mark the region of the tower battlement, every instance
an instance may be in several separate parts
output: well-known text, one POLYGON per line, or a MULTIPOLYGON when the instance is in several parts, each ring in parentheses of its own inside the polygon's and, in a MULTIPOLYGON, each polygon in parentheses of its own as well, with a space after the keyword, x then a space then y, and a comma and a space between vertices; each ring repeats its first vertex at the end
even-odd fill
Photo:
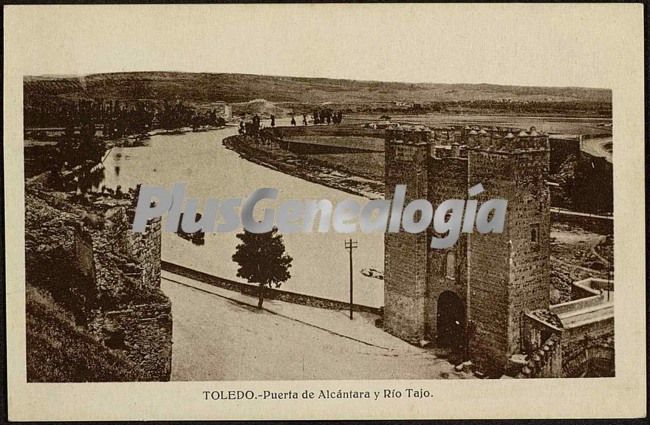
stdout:
POLYGON ((386 141, 389 143, 420 144, 427 144, 431 142, 431 137, 432 133, 431 130, 424 126, 403 126, 396 128, 386 130, 386 141))
POLYGON ((478 131, 474 130, 470 130, 466 135, 465 143, 468 149, 491 151, 506 153, 517 153, 527 151, 550 151, 550 149, 547 135, 536 131, 532 126, 529 132, 522 130, 516 133, 516 129, 507 129, 507 132, 501 130, 489 131, 482 129, 478 131))

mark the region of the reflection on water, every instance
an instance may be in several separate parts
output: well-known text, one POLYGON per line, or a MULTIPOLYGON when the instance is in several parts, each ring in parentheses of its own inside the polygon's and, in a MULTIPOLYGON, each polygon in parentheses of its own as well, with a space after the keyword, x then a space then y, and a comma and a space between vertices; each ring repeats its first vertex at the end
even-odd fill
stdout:
MULTIPOLYGON (((182 228, 182 224, 184 219, 184 214, 182 211, 178 222, 178 227, 176 231, 177 235, 182 238, 191 241, 195 245, 201 246, 205 244, 205 232, 201 231, 190 233, 185 232, 182 228)), ((199 222, 202 216, 198 211, 195 215, 195 222, 199 222)))
MULTIPOLYGON (((103 184, 114 189, 119 185, 124 191, 139 184, 159 185, 169 189, 177 182, 186 182, 186 198, 197 198, 200 206, 207 199, 245 198, 258 188, 274 187, 280 190, 278 202, 289 199, 328 199, 335 203, 347 198, 355 198, 360 205, 365 199, 274 171, 242 159, 236 153, 222 147, 222 138, 238 133, 235 127, 208 132, 153 136, 148 146, 127 148, 114 148, 106 160, 103 184)), ((354 253, 354 300, 358 303, 374 306, 383 306, 383 280, 362 275, 361 270, 373 268, 383 271, 383 233, 338 234, 331 232, 323 234, 317 233, 284 235, 287 251, 294 259, 290 280, 283 285, 282 289, 345 301, 349 300, 349 258, 344 246, 345 240, 351 237, 359 242, 359 247, 354 253)), ((172 233, 163 232, 163 260, 175 263, 234 280, 242 280, 236 277, 237 266, 231 258, 237 244, 236 232, 205 234, 205 244, 199 246, 172 233)))

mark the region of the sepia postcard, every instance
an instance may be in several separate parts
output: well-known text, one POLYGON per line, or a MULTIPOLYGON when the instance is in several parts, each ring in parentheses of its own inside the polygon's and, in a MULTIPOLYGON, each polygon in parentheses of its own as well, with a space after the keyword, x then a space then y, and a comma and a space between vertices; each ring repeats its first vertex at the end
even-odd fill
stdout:
POLYGON ((37 5, 4 7, 4 130, 8 419, 16 421, 69 420, 635 418, 646 417, 643 8, 641 4, 455 4, 37 5))

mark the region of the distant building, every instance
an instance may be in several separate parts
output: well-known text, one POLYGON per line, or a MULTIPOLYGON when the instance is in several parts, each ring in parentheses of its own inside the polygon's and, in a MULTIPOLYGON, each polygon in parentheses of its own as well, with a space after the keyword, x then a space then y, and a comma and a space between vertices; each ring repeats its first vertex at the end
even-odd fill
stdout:
POLYGON ((225 102, 219 101, 221 102, 215 102, 210 105, 210 109, 215 109, 217 114, 217 116, 219 116, 227 120, 228 120, 232 119, 232 107, 228 104, 225 102))

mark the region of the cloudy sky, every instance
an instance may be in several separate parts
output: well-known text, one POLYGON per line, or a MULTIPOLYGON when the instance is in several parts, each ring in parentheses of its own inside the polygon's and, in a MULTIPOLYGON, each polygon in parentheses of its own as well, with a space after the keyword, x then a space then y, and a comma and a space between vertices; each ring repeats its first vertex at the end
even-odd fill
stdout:
POLYGON ((23 43, 18 65, 28 75, 59 74, 85 74, 101 72, 142 71, 238 72, 242 73, 416 82, 455 83, 488 83, 521 85, 611 87, 611 82, 620 77, 610 64, 639 46, 626 42, 626 29, 643 25, 639 5, 563 5, 559 4, 497 5, 291 5, 79 6, 19 6, 5 9, 5 20, 19 23, 16 29, 4 37, 23 43))

